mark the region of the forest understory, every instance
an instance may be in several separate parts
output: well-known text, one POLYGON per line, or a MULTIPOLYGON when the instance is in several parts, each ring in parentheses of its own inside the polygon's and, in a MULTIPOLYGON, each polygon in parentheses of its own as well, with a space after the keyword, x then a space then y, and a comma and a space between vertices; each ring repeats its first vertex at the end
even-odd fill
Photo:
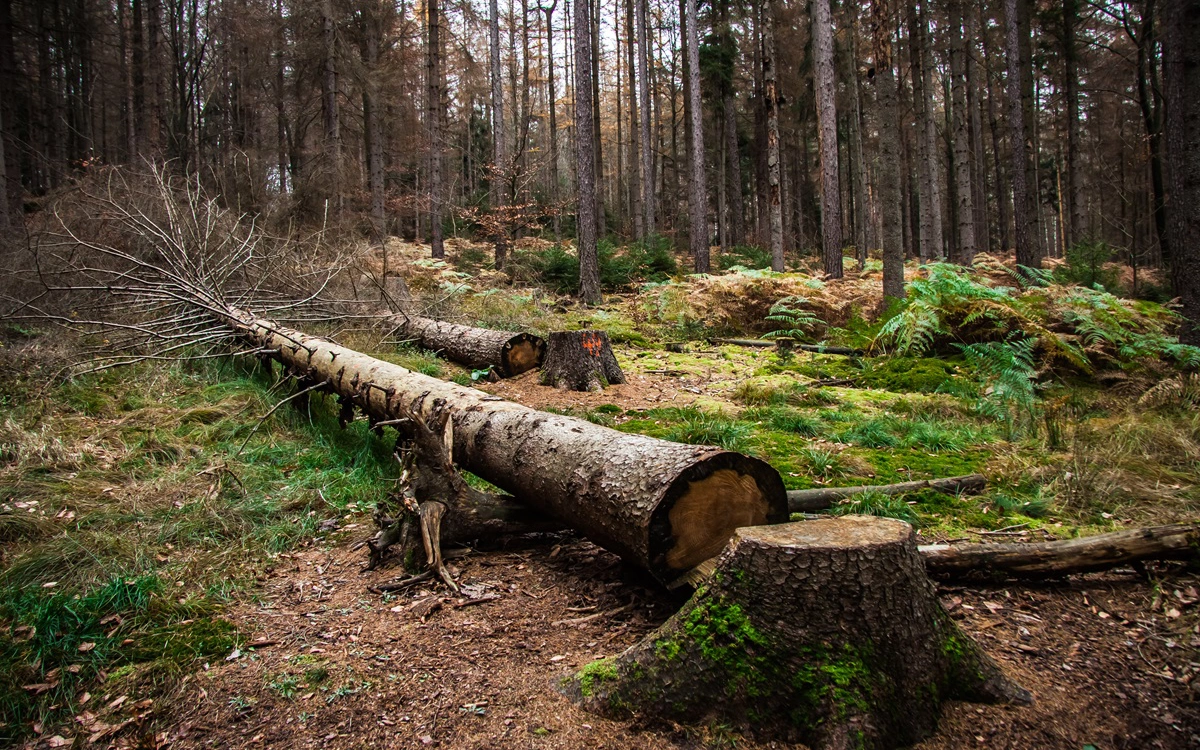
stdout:
MULTIPOLYGON (((12 322, 3 328, 0 448, 0 709, 2 742, 30 747, 741 747, 783 747, 728 723, 688 726, 645 720, 613 721, 583 712, 555 690, 556 683, 599 659, 618 654, 663 623, 685 598, 570 531, 525 535, 447 552, 457 594, 432 580, 383 595, 377 589, 405 576, 401 560, 364 572, 376 506, 387 505, 400 475, 389 430, 378 437, 362 419, 339 428, 337 404, 322 395, 277 408, 296 389, 282 372, 231 356, 181 362, 154 361, 63 379, 91 342, 12 322)), ((574 273, 555 245, 521 242, 505 275, 485 268, 482 246, 451 242, 448 261, 427 260, 427 248, 390 240, 387 251, 425 313, 478 325, 540 333, 585 328, 607 331, 626 381, 589 394, 539 386, 536 371, 499 381, 414 348, 367 319, 320 331, 359 351, 530 406, 677 442, 714 445, 764 458, 790 488, 879 484, 980 473, 989 481, 980 495, 859 493, 828 511, 906 519, 926 542, 1044 541, 1196 519, 1199 501, 1200 420, 1190 350, 1170 342, 1171 314, 1160 305, 1063 284, 1068 267, 1031 277, 984 256, 973 269, 909 265, 910 303, 883 316, 877 261, 830 282, 801 268, 783 275, 748 269, 754 258, 718 258, 729 273, 678 277, 671 252, 630 246, 601 255, 612 289, 600 308, 581 307, 555 287, 574 273), (725 336, 772 336, 863 350, 861 357, 715 343, 725 336), (997 343, 1001 329, 1026 331, 1027 350, 997 343), (658 280, 630 279, 630 267, 645 275, 652 252, 664 266, 658 280), (1081 305, 1095 328, 1089 335, 1077 329, 1081 305), (937 319, 921 317, 922 302, 936 303, 937 319)), ((948 703, 937 734, 918 747, 1185 748, 1199 743, 1200 574, 1192 563, 1146 563, 1057 581, 943 581, 937 592, 950 615, 1035 698, 1029 707, 948 703)), ((383 263, 376 251, 361 249, 363 269, 383 263)))

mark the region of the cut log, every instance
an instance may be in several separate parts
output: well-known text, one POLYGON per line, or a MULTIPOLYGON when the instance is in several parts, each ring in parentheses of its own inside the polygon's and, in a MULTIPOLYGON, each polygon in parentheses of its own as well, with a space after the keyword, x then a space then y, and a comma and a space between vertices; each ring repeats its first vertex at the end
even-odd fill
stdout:
POLYGON ((450 323, 412 315, 398 315, 388 319, 394 324, 399 335, 416 342, 423 348, 432 350, 453 361, 476 369, 491 367, 500 377, 511 377, 540 366, 545 350, 545 340, 532 334, 486 329, 450 323))
POLYGON ((810 512, 827 509, 839 501, 864 492, 874 492, 889 495, 894 495, 930 489, 948 494, 967 494, 980 492, 986 487, 987 481, 983 475, 973 474, 961 476, 928 480, 922 480, 886 485, 873 485, 849 487, 834 487, 799 490, 791 490, 787 492, 789 511, 793 513, 810 512))
POLYGON ((921 545, 920 552, 930 574, 938 577, 959 578, 972 575, 996 578, 1047 578, 1103 570, 1145 560, 1196 559, 1200 556, 1200 522, 1127 530, 1068 540, 1037 543, 944 545, 921 545))
POLYGON ((618 718, 634 714, 678 723, 726 723, 766 737, 822 748, 889 748, 911 745, 934 732, 943 700, 1029 702, 1030 694, 1004 677, 997 665, 956 625, 941 606, 918 555, 912 528, 903 522, 875 517, 852 517, 739 529, 720 557, 716 569, 684 607, 656 631, 620 655, 591 664, 561 684, 562 691, 589 710, 618 718))
MULTIPOLYGON (((830 346, 818 344, 806 344, 798 343, 791 339, 786 339, 786 347, 791 349, 816 353, 861 357, 867 355, 866 351, 859 349, 837 346, 830 346)), ((779 341, 772 339, 736 339, 714 338, 710 340, 715 344, 760 348, 771 348, 780 346, 779 341)))
POLYGON ((607 333, 602 331, 584 330, 551 333, 541 372, 540 383, 562 389, 581 391, 599 391, 611 384, 625 383, 625 377, 612 351, 607 333))
POLYGON ((432 425, 443 411, 449 411, 454 463, 585 534, 590 539, 667 583, 720 551, 737 527, 787 521, 787 496, 777 471, 761 460, 712 447, 684 445, 613 430, 579 419, 537 411, 482 392, 427 376, 238 310, 226 320, 270 357, 314 382, 330 381, 325 389, 344 397, 376 421, 391 421, 416 413, 432 425))

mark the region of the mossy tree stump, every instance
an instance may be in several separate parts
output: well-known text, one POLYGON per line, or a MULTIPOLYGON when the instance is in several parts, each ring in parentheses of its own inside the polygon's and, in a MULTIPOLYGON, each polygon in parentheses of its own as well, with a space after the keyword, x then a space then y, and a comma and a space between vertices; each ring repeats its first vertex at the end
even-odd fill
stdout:
POLYGON ((924 570, 910 525, 892 519, 852 516, 815 521, 738 529, 710 575, 682 609, 654 633, 619 656, 591 664, 562 684, 562 691, 588 709, 617 718, 634 714, 685 723, 720 721, 770 737, 801 742, 815 748, 890 748, 910 745, 933 733, 943 700, 1028 702, 1030 694, 1004 677, 996 664, 946 615, 924 570))
POLYGON ((600 331, 585 330, 550 333, 539 379, 541 383, 566 390, 589 391, 599 391, 611 384, 625 383, 625 377, 612 351, 607 333, 600 331))

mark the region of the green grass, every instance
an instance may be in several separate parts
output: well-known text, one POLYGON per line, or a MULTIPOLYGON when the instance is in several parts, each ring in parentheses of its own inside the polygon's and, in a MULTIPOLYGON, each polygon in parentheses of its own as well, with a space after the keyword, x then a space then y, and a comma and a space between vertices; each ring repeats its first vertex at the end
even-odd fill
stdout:
POLYGON ((200 367, 148 365, 87 377, 45 391, 12 389, 6 396, 9 407, 0 426, 0 536, 7 548, 0 576, 0 745, 22 741, 35 721, 49 728, 70 720, 80 694, 124 690, 132 697, 159 695, 195 666, 226 655, 240 639, 233 626, 221 616, 222 606, 251 592, 255 578, 277 553, 313 542, 319 522, 329 517, 368 512, 383 498, 394 472, 390 440, 375 437, 363 421, 339 430, 335 405, 316 397, 304 408, 282 407, 252 435, 254 424, 293 387, 237 365, 211 363, 200 367), (33 684, 53 685, 39 694, 22 687, 33 684))

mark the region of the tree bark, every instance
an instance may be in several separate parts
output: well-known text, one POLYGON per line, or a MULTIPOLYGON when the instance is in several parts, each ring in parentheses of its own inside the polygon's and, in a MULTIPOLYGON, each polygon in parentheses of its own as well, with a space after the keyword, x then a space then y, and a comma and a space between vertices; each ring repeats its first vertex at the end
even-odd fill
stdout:
POLYGON ((365 151, 367 156, 368 178, 370 197, 370 210, 373 239, 380 244, 383 255, 383 275, 387 276, 386 231, 383 132, 380 110, 382 103, 379 96, 378 85, 379 49, 384 31, 381 5, 376 4, 364 15, 364 46, 363 53, 365 72, 362 96, 363 106, 365 151))
POLYGON ((511 377, 541 366, 546 345, 541 338, 530 334, 479 328, 444 322, 418 316, 399 315, 390 319, 397 327, 397 332, 402 336, 416 341, 421 347, 435 351, 449 359, 473 368, 491 367, 500 377, 511 377))
POLYGON ((1200 35, 1200 3, 1195 0, 1173 0, 1165 17, 1164 75, 1166 92, 1166 149, 1169 163, 1170 199, 1167 221, 1169 244, 1173 252, 1171 260, 1172 277, 1175 293, 1179 296, 1184 320, 1181 326, 1180 341, 1200 346, 1200 95, 1200 51, 1196 48, 1200 35))
POLYGON ((542 362, 541 384, 567 390, 584 391, 599 391, 611 384, 625 383, 625 377, 612 351, 607 332, 586 330, 551 333, 542 362))
POLYGON ((336 58, 337 50, 334 18, 331 0, 323 0, 321 7, 323 58, 322 77, 321 81, 325 170, 322 193, 328 196, 334 210, 340 210, 341 194, 341 147, 336 58))
POLYGON ((800 490, 791 490, 787 492, 789 512, 794 513, 819 511, 830 507, 839 501, 864 492, 869 492, 893 495, 922 491, 928 489, 949 494, 972 494, 982 491, 988 482, 983 475, 973 474, 940 479, 923 480, 893 484, 850 487, 834 487, 800 490))
POLYGON ((697 0, 682 0, 686 7, 685 18, 688 69, 687 76, 689 83, 688 99, 690 106, 688 127, 691 138, 689 158, 690 162, 690 182, 688 199, 690 248, 696 273, 708 273, 710 269, 710 252, 708 222, 708 194, 705 167, 705 148, 702 122, 703 118, 701 99, 698 18, 697 0))
POLYGON ((550 188, 549 193, 553 214, 553 230, 556 243, 561 242, 561 209, 558 204, 560 187, 557 118, 557 104, 555 82, 555 62, 553 41, 554 37, 553 16, 558 0, 554 0, 551 4, 543 8, 546 20, 547 50, 548 63, 547 68, 548 92, 549 128, 548 138, 549 142, 549 166, 550 188))
POLYGON ((943 700, 959 699, 983 702, 1029 702, 1031 694, 1008 680, 994 661, 960 630, 941 606, 919 558, 911 526, 888 518, 849 517, 738 530, 690 601, 664 625, 619 656, 592 664, 561 684, 564 692, 588 709, 610 716, 640 715, 687 723, 726 723, 787 742, 799 741, 812 748, 891 748, 911 745, 934 732, 943 700))
POLYGON ((1068 220, 1066 224, 1066 246, 1070 246, 1084 239, 1084 207, 1082 165, 1083 160, 1080 141, 1078 64, 1079 52, 1076 31, 1079 19, 1079 0, 1062 0, 1063 87, 1065 99, 1067 139, 1066 143, 1068 220))
POLYGON ((1014 242, 1018 264, 1033 267, 1040 267, 1040 257, 1030 232, 1029 201, 1029 189, 1026 170, 1029 148, 1025 128, 1021 81, 1023 61, 1022 53, 1020 13, 1019 4, 1025 0, 1005 0, 1005 20, 1007 69, 1006 92, 1008 97, 1011 162, 1010 174, 1013 196, 1014 242))
POLYGON ((914 108, 917 120, 917 137, 920 183, 919 206, 919 252, 922 263, 940 259, 943 253, 944 237, 942 229, 941 194, 939 183, 940 168, 937 144, 936 121, 933 110, 932 59, 930 32, 927 11, 914 2, 908 5, 908 20, 914 108))
POLYGON ((577 244, 580 266, 580 299, 587 305, 598 305, 601 300, 597 246, 596 174, 595 166, 596 150, 593 122, 591 49, 593 42, 591 38, 590 0, 574 0, 575 108, 576 120, 575 125, 577 181, 577 206, 576 210, 577 244))
POLYGON ((493 221, 495 262, 497 270, 503 270, 507 248, 508 236, 504 213, 505 195, 504 185, 508 177, 511 166, 506 151, 502 74, 501 70, 498 1, 489 0, 489 62, 491 93, 493 162, 489 182, 489 198, 493 221))
POLYGON ((977 249, 973 187, 971 176, 972 155, 971 151, 970 118, 967 95, 967 51, 963 31, 963 0, 952 0, 949 5, 950 61, 951 74, 954 169, 957 230, 956 256, 952 260, 963 265, 971 265, 977 249))
POLYGON ((723 102, 724 132, 726 140, 727 176, 730 214, 731 218, 730 239, 733 246, 743 245, 745 241, 745 209, 743 195, 743 182, 741 164, 740 142, 737 125, 736 99, 732 86, 725 92, 723 102))
POLYGON ((904 273, 903 220, 902 209, 900 164, 901 160, 900 125, 901 120, 893 58, 893 11, 888 0, 873 0, 875 84, 877 95, 877 110, 880 116, 878 172, 880 203, 882 214, 883 292, 886 298, 905 299, 904 273))
POLYGON ((604 548, 649 571, 661 582, 669 582, 720 551, 737 527, 786 521, 786 496, 779 476, 766 462, 715 448, 684 445, 620 432, 578 419, 537 411, 472 389, 426 376, 237 310, 230 310, 222 316, 231 327, 289 369, 351 401, 375 421, 393 420, 414 413, 430 423, 449 410, 454 463, 554 517, 564 521, 604 548))
POLYGON ((769 246, 771 253, 771 270, 778 272, 784 271, 784 263, 781 171, 779 125, 779 93, 777 84, 774 3, 767 1, 765 5, 763 24, 763 37, 764 41, 763 66, 764 90, 763 103, 766 108, 767 138, 767 180, 769 192, 767 199, 769 215, 769 246))
POLYGON ((831 278, 843 277, 841 202, 838 157, 832 27, 829 0, 813 0, 811 26, 812 31, 818 128, 818 145, 821 172, 822 213, 821 218, 824 273, 831 278))
POLYGON ((929 573, 934 576, 959 578, 970 575, 998 578, 1043 578, 1105 570, 1143 560, 1196 559, 1200 548, 1200 525, 1193 523, 1126 530, 1082 538, 1053 542, 1008 544, 922 545, 920 552, 929 573))
POLYGON ((426 97, 426 124, 428 136, 429 162, 429 212, 431 255, 435 258, 445 258, 443 230, 442 141, 442 129, 443 111, 442 98, 443 80, 440 43, 440 13, 439 0, 427 0, 426 97))
POLYGON ((636 6, 638 86, 638 94, 642 116, 639 122, 639 133, 641 166, 643 223, 646 236, 657 235, 656 216, 656 199, 654 167, 650 123, 651 110, 649 58, 650 52, 648 36, 646 0, 631 0, 636 6))

